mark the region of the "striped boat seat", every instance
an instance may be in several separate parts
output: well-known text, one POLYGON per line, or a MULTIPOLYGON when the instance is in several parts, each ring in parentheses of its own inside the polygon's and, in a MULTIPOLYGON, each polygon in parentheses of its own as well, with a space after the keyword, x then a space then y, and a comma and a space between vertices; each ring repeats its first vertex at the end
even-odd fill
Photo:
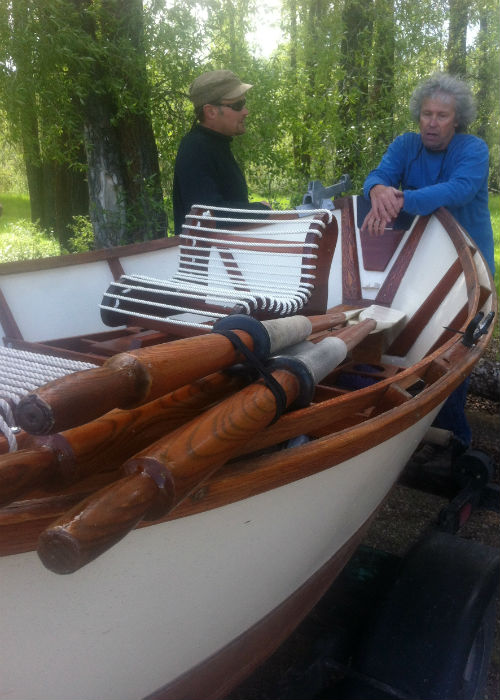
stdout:
POLYGON ((297 211, 257 213, 253 210, 239 210, 219 208, 215 212, 197 204, 187 216, 179 242, 179 258, 176 273, 166 280, 139 275, 123 275, 107 289, 100 306, 103 322, 108 326, 135 325, 164 330, 181 336, 209 332, 213 323, 218 319, 232 313, 241 313, 263 319, 296 314, 318 314, 326 311, 328 288, 328 276, 338 233, 336 220, 330 210, 297 211))

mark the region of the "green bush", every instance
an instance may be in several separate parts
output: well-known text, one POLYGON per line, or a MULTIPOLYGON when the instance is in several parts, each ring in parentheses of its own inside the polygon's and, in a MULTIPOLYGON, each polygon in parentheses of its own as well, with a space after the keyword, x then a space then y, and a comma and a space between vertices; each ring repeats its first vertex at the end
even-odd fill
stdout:
POLYGON ((71 218, 73 222, 68 228, 71 230, 71 235, 68 242, 68 248, 70 253, 85 252, 94 249, 95 243, 93 229, 89 216, 78 215, 71 218))
POLYGON ((60 255, 61 253, 60 246, 52 232, 41 231, 38 225, 23 219, 21 219, 14 223, 11 223, 0 232, 0 262, 23 260, 60 255))

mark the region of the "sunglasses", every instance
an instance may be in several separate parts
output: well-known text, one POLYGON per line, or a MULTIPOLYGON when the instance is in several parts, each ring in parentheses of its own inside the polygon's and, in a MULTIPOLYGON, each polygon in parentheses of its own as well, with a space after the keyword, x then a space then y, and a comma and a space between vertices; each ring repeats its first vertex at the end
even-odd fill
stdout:
POLYGON ((246 102, 245 98, 234 103, 228 104, 216 103, 212 106, 216 106, 227 107, 233 110, 233 111, 240 112, 245 106, 246 102))

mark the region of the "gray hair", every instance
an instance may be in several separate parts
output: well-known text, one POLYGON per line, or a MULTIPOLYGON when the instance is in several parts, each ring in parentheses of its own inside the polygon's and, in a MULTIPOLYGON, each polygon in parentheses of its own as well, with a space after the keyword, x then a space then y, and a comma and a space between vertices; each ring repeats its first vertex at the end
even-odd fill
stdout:
POLYGON ((422 104, 425 99, 432 97, 442 96, 446 99, 452 97, 455 101, 455 111, 457 123, 456 132, 464 132, 476 116, 476 104, 469 85, 464 81, 445 73, 435 73, 426 80, 417 86, 410 99, 409 107, 412 118, 417 122, 419 121, 422 104))

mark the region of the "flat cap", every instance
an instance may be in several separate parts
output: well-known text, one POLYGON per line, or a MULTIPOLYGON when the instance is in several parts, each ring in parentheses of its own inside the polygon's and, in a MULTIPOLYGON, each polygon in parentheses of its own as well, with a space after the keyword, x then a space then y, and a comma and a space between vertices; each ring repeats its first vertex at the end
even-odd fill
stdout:
POLYGON ((213 104, 223 100, 228 100, 235 99, 244 95, 253 85, 243 83, 236 74, 228 70, 217 70, 215 71, 209 71, 204 73, 194 80, 190 87, 189 96, 195 108, 200 107, 206 104, 213 104))

